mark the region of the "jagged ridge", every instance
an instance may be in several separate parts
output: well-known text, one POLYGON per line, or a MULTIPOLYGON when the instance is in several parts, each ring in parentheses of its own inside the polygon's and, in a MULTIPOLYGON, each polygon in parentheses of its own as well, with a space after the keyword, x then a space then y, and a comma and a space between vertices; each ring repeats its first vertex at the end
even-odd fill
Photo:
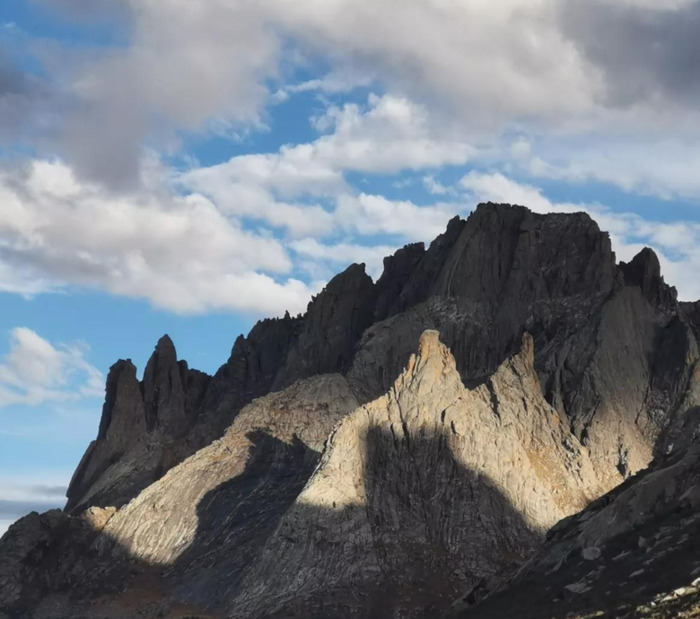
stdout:
POLYGON ((585 214, 537 215, 522 207, 485 203, 465 221, 456 217, 426 251, 422 244, 409 245, 385 260, 384 275, 374 285, 361 265, 353 265, 332 280, 310 304, 305 316, 259 321, 247 338, 239 337, 226 364, 211 379, 192 370, 178 371, 173 349, 163 356, 158 347, 147 367, 163 369, 139 386, 144 395, 140 399, 130 362, 119 362, 111 370, 102 426, 114 424, 114 439, 102 432, 89 448, 69 489, 68 508, 79 511, 89 505, 121 505, 172 466, 222 434, 242 407, 256 397, 287 386, 297 379, 330 372, 346 373, 357 399, 367 402, 385 392, 399 373, 423 329, 436 328, 455 355, 462 378, 468 383, 483 379, 518 348, 522 332, 527 329, 536 340, 536 366, 546 398, 572 426, 577 436, 592 448, 598 475, 609 488, 649 461, 660 429, 680 402, 687 387, 688 368, 697 361, 697 310, 675 301, 675 290, 664 284, 654 252, 645 249, 630 263, 616 267, 608 236, 585 214), (173 422, 156 426, 142 418, 156 419, 158 406, 173 422), (169 377, 175 377, 173 385, 159 385, 169 377))

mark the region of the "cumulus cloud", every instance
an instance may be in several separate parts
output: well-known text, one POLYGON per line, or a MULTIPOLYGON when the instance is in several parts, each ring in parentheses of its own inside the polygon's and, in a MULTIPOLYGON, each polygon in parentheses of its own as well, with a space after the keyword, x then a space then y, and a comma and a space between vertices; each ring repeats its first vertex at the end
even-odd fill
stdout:
MULTIPOLYGON (((186 190, 199 192, 207 196, 228 213, 266 221, 273 226, 285 228, 296 238, 312 234, 323 235, 332 231, 338 220, 349 224, 346 211, 353 210, 344 201, 334 215, 318 205, 297 206, 287 200, 304 196, 335 197, 351 191, 345 177, 348 172, 361 172, 373 174, 393 174, 406 170, 415 170, 467 163, 476 150, 468 143, 435 134, 429 123, 426 109, 404 98, 371 95, 365 108, 355 104, 347 104, 342 107, 332 106, 314 120, 316 127, 327 133, 309 143, 284 146, 276 153, 237 156, 222 164, 189 170, 178 177, 178 182, 186 190)), ((377 231, 386 231, 386 221, 377 231)))
POLYGON ((700 176, 696 173, 700 162, 700 140, 689 134, 682 138, 669 135, 654 139, 644 138, 634 139, 624 136, 609 136, 605 144, 595 139, 573 139, 557 144, 547 144, 527 153, 520 154, 514 158, 514 163, 525 172, 539 178, 548 178, 572 182, 579 184, 594 181, 612 184, 628 192, 659 197, 665 199, 697 199, 700 195, 700 176))
POLYGON ((389 200, 383 196, 361 193, 357 195, 343 195, 339 197, 335 215, 341 226, 365 235, 382 234, 395 235, 408 240, 430 240, 443 231, 449 219, 464 209, 460 205, 452 203, 439 203, 426 206, 419 206, 409 201, 389 200))
MULTIPOLYGON (((5 206, 0 214, 0 289, 28 294, 54 290, 70 285, 102 288, 116 294, 146 299, 157 306, 183 313, 227 309, 269 314, 301 310, 316 287, 289 276, 295 267, 287 249, 294 239, 335 239, 350 235, 335 255, 348 255, 349 247, 357 247, 352 259, 377 264, 379 250, 369 250, 372 241, 358 242, 356 237, 391 236, 396 246, 411 240, 429 240, 442 230, 459 205, 442 203, 425 207, 368 193, 357 193, 346 180, 347 173, 390 174, 467 162, 474 149, 464 142, 438 138, 429 127, 425 109, 404 98, 370 96, 366 107, 355 104, 330 108, 314 122, 323 133, 313 142, 282 147, 278 152, 237 156, 222 164, 174 173, 162 167, 155 157, 142 163, 143 184, 132 192, 117 192, 80 178, 71 166, 59 160, 33 160, 24 167, 0 170, 0 198, 5 206)), ((329 274, 330 257, 303 245, 291 246, 296 258, 303 256, 302 270, 311 275, 329 274)))
POLYGON ((62 401, 75 400, 85 397, 103 395, 104 378, 99 370, 84 359, 85 348, 78 345, 63 345, 55 346, 30 329, 23 327, 16 327, 10 333, 10 349, 0 363, 0 407, 16 404, 34 405, 49 401, 62 401))
MULTIPOLYGON (((33 149, 59 153, 60 158, 38 156, 22 169, 0 171, 0 289, 29 294, 75 285, 101 288, 183 313, 223 309, 277 314, 302 309, 317 284, 301 282, 292 275, 326 272, 334 256, 323 248, 342 247, 335 255, 361 255, 363 247, 432 239, 455 213, 466 210, 458 192, 436 181, 443 166, 509 164, 532 175, 580 182, 593 179, 664 197, 700 195, 695 169, 700 143, 694 109, 695 86, 677 78, 697 52, 691 31, 699 4, 690 0, 649 1, 513 0, 490 2, 312 0, 300 4, 246 0, 59 0, 51 5, 67 14, 84 5, 86 19, 116 19, 125 36, 98 49, 63 49, 56 43, 41 58, 55 92, 42 95, 55 102, 42 108, 33 91, 24 107, 43 122, 32 129, 33 149), (320 93, 325 108, 312 119, 318 138, 271 152, 241 155, 220 164, 175 172, 152 162, 178 151, 181 133, 230 133, 264 125, 270 105, 308 90, 320 93), (407 170, 420 172, 425 189, 442 200, 426 206, 353 188, 352 176, 397 175, 407 170), (323 98, 358 86, 378 91, 365 102, 330 103, 323 98), (618 80, 625 53, 639 54, 639 65, 618 80), (646 34, 655 41, 658 55, 641 48, 646 34), (623 33, 621 44, 606 29, 611 23, 623 33), (295 83, 300 68, 313 77, 295 83)), ((29 75, 12 66, 3 71, 0 57, 0 93, 26 92, 29 75)), ((528 206, 543 204, 544 197, 533 187, 528 206)))
POLYGON ((179 132, 210 132, 227 135, 241 125, 260 125, 268 91, 266 83, 278 73, 282 39, 267 23, 255 3, 245 1, 123 0, 88 2, 81 0, 62 0, 49 6, 70 15, 104 20, 107 16, 119 21, 117 43, 92 49, 70 48, 58 43, 35 45, 34 55, 52 77, 52 88, 66 102, 59 117, 53 114, 54 103, 46 104, 42 111, 47 117, 45 125, 37 130, 34 142, 49 140, 47 149, 70 161, 82 178, 116 187, 132 187, 138 183, 145 145, 156 145, 162 152, 177 149, 179 132))
POLYGON ((389 245, 376 245, 368 246, 342 242, 330 244, 324 244, 311 237, 293 241, 290 245, 291 249, 302 258, 302 266, 308 269, 315 278, 327 279, 335 274, 335 269, 343 268, 353 263, 365 263, 368 274, 375 279, 380 276, 383 268, 383 259, 396 251, 397 247, 389 245), (312 260, 304 262, 303 258, 309 258, 312 260), (327 268, 318 268, 322 264, 327 268))
POLYGON ((65 506, 65 495, 70 474, 68 471, 62 472, 53 470, 51 471, 41 471, 34 474, 21 476, 4 474, 0 486, 0 536, 4 534, 8 527, 17 519, 33 511, 41 513, 51 509, 59 508, 65 506))
POLYGON ((681 299, 690 301, 700 298, 700 283, 697 278, 697 266, 700 262, 700 223, 679 221, 667 223, 646 219, 635 213, 614 211, 600 204, 572 203, 554 203, 544 196, 538 187, 515 181, 498 172, 492 173, 470 172, 459 182, 474 202, 486 201, 503 202, 525 205, 535 212, 588 212, 599 225, 601 229, 610 233, 612 244, 619 260, 630 261, 643 246, 651 246, 657 253, 667 282, 677 288, 681 299))
MULTIPOLYGON (((336 93, 367 85, 393 95, 382 99, 369 116, 352 105, 331 108, 318 122, 337 125, 334 132, 348 148, 338 149, 336 139, 317 141, 318 153, 291 148, 286 160, 302 166, 306 157, 324 157, 334 165, 361 170, 391 170, 393 164, 417 168, 465 159, 464 139, 493 147, 501 132, 514 127, 565 138, 573 133, 596 137, 598 149, 610 152, 610 132, 636 140, 651 135, 646 152, 653 148, 659 128, 672 135, 697 138, 698 2, 690 0, 519 0, 451 2, 436 0, 374 2, 369 0, 312 0, 302 3, 282 3, 271 0, 98 0, 60 0, 44 3, 92 19, 110 14, 124 32, 114 45, 98 49, 64 51, 55 45, 41 57, 62 102, 49 95, 39 115, 44 120, 31 130, 52 139, 33 141, 68 161, 78 175, 114 187, 132 186, 140 180, 145 145, 164 153, 178 152, 180 133, 229 133, 264 125, 268 105, 307 90, 336 93), (327 72, 295 84, 296 69, 327 68, 327 72), (408 125, 432 128, 403 140, 396 129, 408 125), (355 126, 359 115, 364 134, 355 126)), ((293 209, 273 209, 258 195, 250 200, 285 222, 297 216, 293 209)), ((309 186, 338 182, 337 176, 317 178, 310 169, 309 186)), ((279 170, 272 162, 237 162, 236 166, 261 165, 279 170)), ((574 149, 564 154, 570 163, 576 154, 574 149)), ((626 181, 619 174, 608 182, 626 181)))
POLYGON ((99 186, 79 181, 68 166, 56 161, 33 161, 25 170, 3 171, 0 175, 0 261, 0 284, 6 289, 29 293, 58 288, 69 284, 103 288, 117 294, 147 299, 155 305, 183 313, 217 309, 233 309, 277 314, 286 310, 295 311, 305 306, 310 290, 301 282, 290 277, 279 283, 272 275, 283 275, 291 270, 293 264, 283 246, 268 235, 244 231, 235 220, 227 219, 211 201, 198 194, 177 196, 155 179, 153 188, 131 195, 111 194, 99 186))

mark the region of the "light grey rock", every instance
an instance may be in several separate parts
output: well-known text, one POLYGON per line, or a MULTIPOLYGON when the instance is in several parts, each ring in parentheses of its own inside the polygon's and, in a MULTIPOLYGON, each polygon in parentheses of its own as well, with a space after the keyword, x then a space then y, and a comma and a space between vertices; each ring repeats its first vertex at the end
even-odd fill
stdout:
POLYGON ((487 383, 471 390, 464 387, 453 357, 434 331, 425 331, 420 340, 420 349, 386 395, 361 407, 343 420, 332 434, 317 470, 270 538, 259 561, 249 571, 239 593, 229 603, 229 617, 376 616, 424 616, 425 612, 449 608, 456 593, 529 553, 539 543, 545 530, 561 517, 578 510, 599 493, 598 483, 586 453, 542 396, 534 366, 533 340, 526 335, 521 352, 505 362, 487 383))
POLYGON ((602 554, 600 549, 596 547, 587 547, 582 550, 581 553, 582 556, 585 560, 592 561, 596 560, 600 558, 602 554))

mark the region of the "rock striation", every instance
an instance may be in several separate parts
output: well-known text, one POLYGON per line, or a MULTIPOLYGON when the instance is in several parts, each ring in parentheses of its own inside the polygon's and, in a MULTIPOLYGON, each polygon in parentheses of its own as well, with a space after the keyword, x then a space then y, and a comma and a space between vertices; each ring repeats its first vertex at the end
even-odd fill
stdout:
POLYGON ((451 352, 440 342, 437 331, 427 331, 421 336, 419 349, 387 394, 355 410, 334 429, 319 465, 266 544, 258 562, 249 571, 238 594, 230 600, 227 617, 431 616, 449 607, 457 591, 527 556, 538 544, 545 530, 564 516, 582 508, 600 489, 586 451, 542 396, 533 366, 534 352, 531 336, 525 335, 521 352, 505 361, 487 382, 472 390, 464 387, 451 352))
POLYGON ((669 456, 660 457, 647 469, 596 501, 580 513, 562 521, 549 531, 546 544, 528 561, 516 571, 504 574, 458 600, 451 615, 472 619, 565 617, 578 618, 597 616, 614 617, 695 617, 700 610, 700 568, 698 536, 700 529, 700 444, 694 443, 686 449, 669 456))
MULTIPOLYGON (((60 514, 63 527, 79 527, 86 539, 79 564, 84 572, 115 572, 120 594, 108 593, 117 608, 150 571, 159 568, 158 587, 169 601, 200 607, 224 617, 428 616, 447 609, 461 590, 527 557, 540 543, 546 530, 558 520, 582 508, 601 491, 587 452, 543 397, 534 368, 534 343, 526 333, 519 353, 506 360, 486 382, 472 389, 465 388, 451 352, 440 342, 437 331, 425 331, 418 348, 388 394, 359 407, 344 377, 335 373, 301 380, 284 390, 255 400, 240 412, 224 436, 177 465, 118 510, 91 508, 78 518, 60 514)), ((48 602, 61 594, 63 579, 45 583, 25 582, 18 599, 34 612, 28 599, 41 600, 59 617, 95 613, 97 581, 70 605, 48 602)))

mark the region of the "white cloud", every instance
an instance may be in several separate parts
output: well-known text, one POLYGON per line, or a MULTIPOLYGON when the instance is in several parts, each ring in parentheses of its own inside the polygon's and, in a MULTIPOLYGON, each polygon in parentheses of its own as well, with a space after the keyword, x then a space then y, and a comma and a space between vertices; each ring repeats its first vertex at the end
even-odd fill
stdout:
POLYGON ((700 298, 700 282, 697 277, 697 266, 700 262, 700 223, 679 221, 671 223, 648 220, 634 213, 614 211, 599 204, 571 203, 555 203, 546 198, 539 188, 512 180, 500 173, 484 173, 470 172, 459 182, 474 202, 488 201, 521 204, 539 213, 558 212, 588 212, 601 229, 610 233, 612 244, 619 260, 629 261, 645 245, 653 248, 658 255, 666 282, 677 287, 681 300, 695 300, 700 298))
POLYGON ((380 276, 383 268, 383 259, 396 251, 397 247, 388 245, 379 245, 367 246, 341 242, 332 244, 323 244, 312 238, 306 238, 290 242, 291 249, 301 256, 312 260, 313 275, 318 276, 315 265, 320 262, 332 267, 323 274, 326 278, 335 274, 331 269, 347 266, 352 263, 365 263, 369 274, 375 279, 380 276))
POLYGON ((84 359, 84 348, 76 345, 60 345, 56 347, 33 331, 25 327, 17 327, 10 332, 10 349, 0 363, 0 407, 16 404, 34 405, 49 401, 69 401, 91 396, 102 396, 104 392, 104 378, 99 370, 84 359))
POLYGON ((314 121, 319 130, 328 132, 312 142, 283 147, 276 153, 237 156, 222 164, 190 170, 178 176, 177 182, 185 191, 195 191, 208 197, 224 212, 285 229, 292 238, 302 238, 310 235, 325 237, 340 228, 364 235, 389 234, 415 239, 439 233, 454 210, 454 204, 422 208, 408 202, 393 202, 382 197, 363 194, 355 195, 346 180, 347 173, 394 174, 407 170, 420 170, 467 163, 476 150, 466 143, 435 133, 429 124, 426 109, 404 98, 370 95, 367 108, 352 103, 341 107, 331 107, 314 121), (325 208, 312 202, 318 198, 331 202, 325 208))
POLYGON ((439 203, 427 206, 419 206, 409 201, 394 201, 379 195, 361 193, 357 195, 343 195, 339 197, 335 216, 342 227, 366 235, 384 234, 395 235, 407 240, 431 240, 443 231, 448 221, 464 209, 461 205, 452 203, 439 203))
POLYGON ((407 169, 417 170, 434 167, 464 164, 475 154, 475 149, 465 141, 443 132, 431 124, 427 109, 404 97, 369 95, 369 110, 363 111, 357 104, 347 104, 342 107, 331 107, 322 115, 315 119, 315 126, 322 131, 333 129, 332 134, 319 138, 313 145, 313 158, 323 162, 335 169, 376 173, 393 173, 407 169))
POLYGON ((272 3, 264 3, 273 18, 284 25, 305 44, 331 57, 338 64, 362 67, 365 74, 375 75, 390 87, 424 100, 439 100, 477 126, 487 120, 529 116, 541 117, 586 110, 592 107, 596 84, 576 50, 561 34, 557 26, 553 3, 546 0, 504 0, 498 3, 479 0, 458 3, 435 0, 407 3, 396 0, 379 3, 368 0, 316 0, 298 5, 290 13, 272 3))
MULTIPOLYGON (((697 172, 700 161, 700 139, 690 133, 682 138, 658 136, 654 139, 645 138, 631 139, 627 137, 609 138, 604 142, 597 140, 570 140, 559 144, 540 146, 531 157, 520 157, 521 166, 534 176, 580 183, 595 181, 613 184, 628 192, 655 196, 667 199, 700 197, 700 177, 697 172)), ((667 135, 673 136, 672 130, 667 135)))
MULTIPOLYGON (((443 230, 447 219, 464 209, 450 189, 435 180, 442 166, 504 162, 538 175, 582 182, 593 179, 616 183, 627 190, 666 195, 700 196, 696 172, 700 140, 692 106, 668 105, 664 97, 613 105, 606 97, 605 69, 562 24, 562 0, 445 1, 310 0, 302 3, 282 3, 271 0, 109 0, 126 25, 126 39, 118 46, 44 56, 45 68, 59 87, 61 103, 36 116, 51 129, 31 146, 61 152, 62 160, 34 160, 26 172, 0 172, 0 290, 31 294, 72 285, 97 287, 179 312, 200 312, 223 309, 277 314, 302 309, 314 285, 295 280, 289 243, 314 238, 321 248, 342 237, 342 246, 367 247, 380 235, 391 235, 392 241, 428 240, 443 230), (181 132, 229 134, 265 125, 266 106, 299 92, 344 93, 359 85, 379 91, 365 103, 329 104, 312 122, 321 135, 308 143, 286 145, 276 152, 238 156, 218 165, 167 174, 152 163, 147 147, 161 155, 177 153, 181 132), (428 190, 451 201, 423 206, 351 188, 351 173, 394 175, 406 170, 419 171, 428 190), (312 78, 290 84, 300 68, 312 78), (328 73, 315 75, 321 58, 328 73), (504 148, 507 136, 523 136, 504 148)), ((646 0, 624 0, 648 14, 689 9, 689 2, 673 0, 653 6, 646 0)), ((315 272, 332 258, 306 252, 302 271, 315 272)), ((492 178, 478 190, 507 192, 507 180, 492 178)), ((536 188, 522 201, 535 208, 548 206, 536 188)), ((74 10, 83 0, 61 0, 74 10)))
POLYGON ((469 144, 434 134, 429 125, 426 110, 404 98, 370 95, 367 110, 353 103, 340 108, 332 107, 314 120, 318 129, 331 132, 309 143, 283 147, 276 153, 237 156, 222 164, 188 171, 178 177, 178 182, 185 190, 199 192, 213 200, 225 212, 253 219, 264 220, 273 226, 285 228, 293 237, 329 234, 336 225, 332 214, 320 206, 306 203, 302 206, 289 203, 290 199, 307 196, 336 197, 351 191, 344 177, 347 172, 363 172, 373 174, 394 174, 408 169, 414 170, 466 163, 475 151, 469 144))
POLYGON ((147 299, 155 305, 183 313, 219 309, 230 309, 278 314, 286 309, 297 311, 306 305, 310 291, 302 282, 289 278, 280 283, 269 274, 286 274, 293 266, 283 246, 271 236, 243 230, 236 220, 225 217, 211 201, 198 194, 174 195, 153 170, 152 187, 133 194, 115 195, 96 185, 78 182, 69 166, 59 162, 33 161, 26 171, 0 172, 0 284, 6 289, 29 293, 55 289, 68 284, 102 288, 116 294, 147 299))
MULTIPOLYGON (((591 109, 595 87, 577 50, 559 32, 551 2, 544 0, 506 0, 496 3, 478 0, 462 3, 428 0, 410 3, 361 0, 314 0, 302 3, 282 3, 271 0, 209 0, 205 3, 182 0, 121 0, 126 13, 127 44, 85 53, 57 53, 55 46, 43 60, 61 88, 66 108, 55 118, 55 105, 45 115, 54 136, 58 130, 60 150, 83 175, 113 184, 138 177, 142 144, 158 144, 160 149, 177 148, 176 131, 228 131, 242 123, 262 125, 270 81, 282 82, 273 101, 310 88, 334 93, 374 82, 393 92, 443 107, 460 118, 452 128, 468 124, 471 131, 481 131, 485 121, 509 122, 513 117, 540 117, 591 109), (328 74, 299 84, 284 84, 284 77, 319 56, 331 66, 328 74)), ((366 155, 373 161, 376 151, 358 142, 351 156, 359 166, 366 155)), ((422 160, 434 145, 427 142, 417 149, 397 154, 422 160)), ((399 96, 377 114, 406 113, 395 106, 399 96)))
POLYGON ((443 195, 447 194, 451 192, 450 188, 447 187, 438 181, 431 175, 425 175, 422 180, 424 186, 428 191, 428 192, 434 195, 443 195))
MULTIPOLYGON (((46 107, 34 113, 46 130, 32 129, 34 148, 50 144, 80 174, 112 185, 140 175, 144 144, 168 154, 180 148, 178 133, 235 132, 265 125, 266 105, 304 91, 345 92, 359 85, 390 93, 361 122, 372 130, 355 136, 355 117, 364 115, 353 104, 328 111, 320 123, 334 122, 345 148, 339 149, 333 139, 315 143, 320 154, 291 153, 287 156, 329 161, 332 168, 388 170, 396 159, 398 167, 423 167, 464 159, 463 140, 493 146, 503 130, 524 127, 536 134, 594 136, 596 152, 609 152, 617 137, 629 139, 649 171, 659 159, 653 155, 659 136, 696 137, 690 148, 697 152, 697 100, 673 97, 678 88, 695 88, 695 80, 683 77, 694 64, 694 31, 685 27, 697 13, 692 0, 636 0, 583 2, 579 0, 420 1, 314 0, 298 3, 269 0, 115 0, 96 2, 55 0, 74 15, 109 12, 127 34, 118 46, 62 53, 56 44, 42 58, 56 96, 40 96, 46 107), (644 95, 620 102, 609 97, 618 65, 630 76, 642 65, 644 95), (393 131, 405 121, 440 130, 441 136, 413 136, 402 142, 393 131), (602 36, 597 27, 611 14, 627 36, 602 36), (647 27, 659 35, 652 51, 644 34, 647 27), (313 76, 299 83, 290 83, 301 68, 313 76), (314 74, 321 59, 327 74, 314 74)), ((650 184, 691 183, 690 163, 680 172, 663 165, 650 184)), ((564 167, 576 158, 572 151, 565 153, 564 167)), ((571 173, 593 174, 586 165, 571 173)), ((630 182, 622 169, 614 178, 630 182)), ((594 166, 604 175, 605 165, 594 166)))

